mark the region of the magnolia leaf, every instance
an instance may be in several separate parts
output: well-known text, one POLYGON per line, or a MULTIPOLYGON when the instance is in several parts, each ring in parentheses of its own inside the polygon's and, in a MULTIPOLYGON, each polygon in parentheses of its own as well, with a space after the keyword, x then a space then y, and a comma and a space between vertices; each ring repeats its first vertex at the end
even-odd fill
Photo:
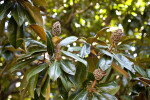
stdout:
POLYGON ((85 65, 87 66, 87 61, 83 59, 82 59, 78 56, 72 53, 65 51, 61 50, 62 53, 77 60, 80 62, 81 62, 85 65))
POLYGON ((33 97, 34 99, 34 90, 35 90, 38 78, 38 74, 37 74, 33 76, 32 76, 29 81, 28 87, 28 91, 32 99, 33 97))
POLYGON ((54 45, 52 39, 52 34, 50 32, 46 32, 47 44, 47 48, 48 54, 52 56, 54 52, 54 45))
POLYGON ((112 66, 110 66, 118 72, 125 76, 128 80, 129 76, 129 74, 124 70, 113 62, 112 61, 112 66))
POLYGON ((27 59, 28 60, 18 62, 12 66, 10 70, 12 71, 10 72, 15 72, 13 71, 26 67, 26 65, 30 64, 32 62, 37 59, 36 56, 35 58, 27 59))
POLYGON ((14 46, 14 48, 19 48, 17 47, 21 46, 22 42, 23 42, 22 38, 24 37, 24 26, 19 27, 13 17, 11 17, 9 21, 8 28, 8 37, 10 44, 14 46))
POLYGON ((113 60, 113 57, 112 57, 105 55, 101 57, 97 65, 97 68, 99 68, 99 67, 104 71, 108 69, 111 65, 113 60))
POLYGON ((58 88, 60 93, 64 100, 68 100, 68 93, 65 88, 60 78, 58 78, 57 81, 58 88))
POLYGON ((83 47, 81 48, 80 52, 80 56, 83 58, 87 56, 89 54, 90 54, 91 49, 90 51, 91 47, 90 44, 85 43, 83 47))
POLYGON ((120 87, 121 86, 117 86, 119 85, 115 82, 112 82, 108 83, 103 83, 98 86, 99 88, 102 92, 106 92, 112 95, 114 95, 119 91, 120 87))
MULTIPOLYGON (((28 10, 33 19, 38 23, 43 26, 43 21, 42 16, 38 7, 32 6, 32 4, 30 2, 26 1, 24 1, 24 5, 28 10)), ((46 41, 46 37, 45 35, 45 39, 46 41)))
POLYGON ((50 83, 50 78, 47 74, 47 77, 43 85, 42 84, 41 93, 45 98, 46 96, 46 91, 48 87, 48 86, 50 83))
POLYGON ((20 26, 24 23, 25 17, 24 10, 21 5, 16 2, 14 5, 14 9, 12 10, 13 16, 18 25, 20 26))
POLYGON ((144 77, 147 78, 147 74, 146 73, 140 66, 134 65, 134 69, 140 74, 144 77))
POLYGON ((34 32, 43 40, 46 41, 46 34, 44 30, 41 26, 35 24, 33 25, 28 26, 35 31, 34 32))
POLYGON ((65 89, 65 90, 69 92, 72 86, 72 85, 67 76, 63 73, 61 73, 60 77, 63 85, 65 89))
POLYGON ((0 5, 0 20, 1 20, 7 16, 7 15, 10 11, 10 7, 12 6, 12 3, 8 1, 9 2, 6 2, 0 5))
POLYGON ((131 71, 133 73, 135 73, 135 70, 132 68, 134 63, 130 61, 124 56, 121 54, 114 54, 114 58, 124 67, 131 71))
POLYGON ((60 64, 59 62, 55 61, 55 62, 51 64, 48 70, 48 73, 50 77, 53 81, 56 81, 58 77, 59 77, 61 73, 60 64))
POLYGON ((28 73, 26 78, 27 80, 27 81, 33 76, 39 73, 45 69, 48 65, 48 63, 43 63, 45 64, 42 64, 38 66, 33 69, 28 73))
POLYGON ((86 80, 88 73, 88 69, 85 65, 80 62, 78 62, 76 66, 76 69, 75 80, 80 86, 82 83, 83 82, 86 80))
POLYGON ((61 46, 65 46, 71 43, 72 43, 78 39, 78 38, 74 36, 69 36, 71 37, 68 37, 64 39, 60 42, 61 46))
POLYGON ((83 91, 76 92, 72 94, 69 98, 69 100, 88 100, 88 91, 82 90, 83 91))
POLYGON ((65 72, 71 75, 75 75, 76 69, 75 65, 70 61, 68 60, 62 60, 61 62, 60 60, 61 67, 65 72))

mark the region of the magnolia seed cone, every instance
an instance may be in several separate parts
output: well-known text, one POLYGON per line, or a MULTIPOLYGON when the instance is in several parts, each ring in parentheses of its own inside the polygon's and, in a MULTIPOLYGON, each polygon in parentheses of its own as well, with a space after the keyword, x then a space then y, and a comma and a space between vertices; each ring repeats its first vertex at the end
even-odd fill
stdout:
POLYGON ((115 30, 111 36, 111 41, 115 44, 117 44, 121 39, 123 33, 121 29, 116 29, 118 30, 115 30))
POLYGON ((60 35, 61 31, 61 25, 59 21, 58 21, 54 23, 52 29, 52 33, 55 37, 56 36, 60 35))
POLYGON ((95 78, 95 80, 99 80, 103 78, 103 76, 105 76, 103 71, 100 69, 95 69, 93 73, 93 74, 95 78))

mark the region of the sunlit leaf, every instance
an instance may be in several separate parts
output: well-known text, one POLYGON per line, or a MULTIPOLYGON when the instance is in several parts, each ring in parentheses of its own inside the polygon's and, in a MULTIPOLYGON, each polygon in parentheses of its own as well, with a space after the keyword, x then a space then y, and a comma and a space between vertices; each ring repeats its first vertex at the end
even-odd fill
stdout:
POLYGON ((114 57, 121 65, 129 70, 133 73, 135 73, 135 70, 132 68, 134 63, 130 61, 124 56, 121 54, 115 54, 114 57))
POLYGON ((113 59, 112 57, 105 55, 101 57, 97 65, 97 69, 98 68, 100 67, 104 72, 106 70, 111 66, 113 59))
POLYGON ((78 39, 78 38, 74 36, 69 36, 71 37, 68 37, 64 39, 60 42, 61 46, 65 46, 71 43, 72 43, 78 39))
POLYGON ((48 70, 48 73, 50 77, 53 81, 56 81, 58 77, 59 77, 61 73, 60 64, 60 63, 56 61, 54 62, 53 62, 50 66, 48 70))
POLYGON ((28 26, 35 31, 34 32, 43 40, 46 41, 46 34, 44 30, 41 26, 35 24, 33 25, 28 26))
POLYGON ((87 61, 83 59, 82 59, 76 55, 72 53, 62 50, 61 51, 62 53, 77 60, 80 62, 81 62, 87 66, 87 61))
POLYGON ((80 52, 80 56, 83 58, 89 54, 90 54, 91 48, 90 44, 85 43, 83 47, 81 48, 80 52))
POLYGON ((119 91, 120 87, 121 86, 118 86, 116 82, 112 82, 108 83, 103 83, 99 85, 98 86, 98 87, 101 91, 106 92, 112 95, 114 95, 119 91))
POLYGON ((62 60, 61 62, 60 60, 61 67, 63 70, 64 71, 69 74, 71 75, 75 75, 76 69, 75 65, 70 61, 68 60, 62 60))

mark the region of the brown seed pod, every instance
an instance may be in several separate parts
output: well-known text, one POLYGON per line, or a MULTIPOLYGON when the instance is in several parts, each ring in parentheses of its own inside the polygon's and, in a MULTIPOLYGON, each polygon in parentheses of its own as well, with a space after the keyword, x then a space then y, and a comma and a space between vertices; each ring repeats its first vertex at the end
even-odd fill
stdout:
POLYGON ((56 36, 60 35, 61 31, 61 25, 59 21, 58 21, 54 23, 52 29, 52 33, 55 37, 56 36))
POLYGON ((115 44, 117 44, 121 39, 123 33, 121 29, 116 29, 118 30, 115 30, 111 36, 111 41, 115 44))
POLYGON ((105 72, 104 72, 100 69, 95 69, 93 73, 93 74, 95 78, 95 80, 99 80, 103 78, 104 75, 105 77, 105 72))

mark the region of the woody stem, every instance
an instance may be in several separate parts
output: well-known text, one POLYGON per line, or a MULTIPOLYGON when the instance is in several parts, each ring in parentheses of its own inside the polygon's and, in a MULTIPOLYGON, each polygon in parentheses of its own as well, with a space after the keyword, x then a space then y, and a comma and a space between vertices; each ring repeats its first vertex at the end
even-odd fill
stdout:
POLYGON ((92 91, 96 84, 97 80, 94 80, 94 81, 90 89, 88 90, 92 91))

